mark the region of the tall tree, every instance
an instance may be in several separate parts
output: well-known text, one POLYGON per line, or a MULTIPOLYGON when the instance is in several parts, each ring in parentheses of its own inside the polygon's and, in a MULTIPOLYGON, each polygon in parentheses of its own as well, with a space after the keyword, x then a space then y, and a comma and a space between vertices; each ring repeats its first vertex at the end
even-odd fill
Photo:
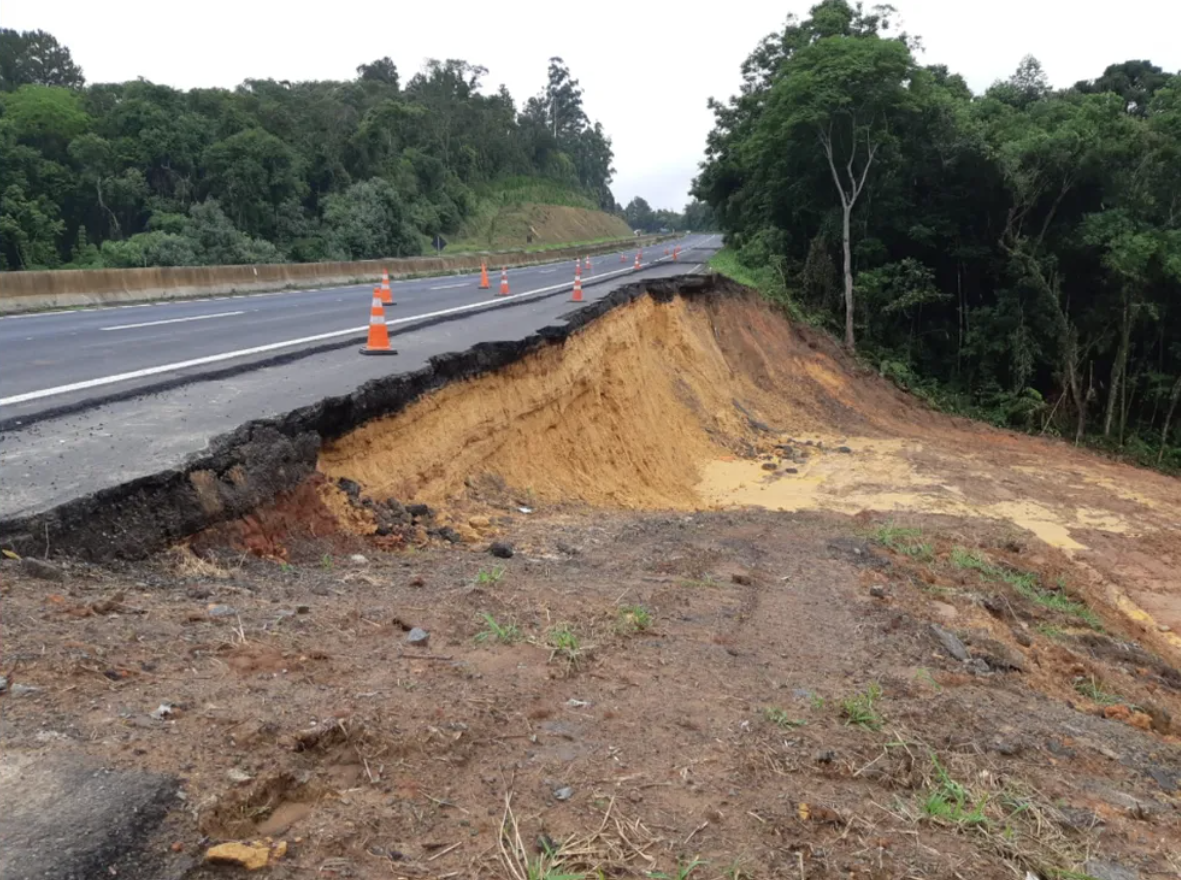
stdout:
POLYGON ((786 156, 813 143, 824 158, 840 203, 844 282, 845 323, 844 342, 851 351, 855 347, 854 296, 851 219, 881 150, 890 138, 890 129, 911 106, 905 85, 914 68, 908 47, 897 39, 826 37, 795 52, 783 66, 779 79, 771 91, 766 110, 753 135, 751 148, 775 180, 785 171, 774 154, 783 151, 786 156))
POLYGON ((69 49, 60 45, 52 35, 40 30, 20 32, 10 29, 0 28, 0 91, 11 91, 28 84, 80 88, 86 83, 82 70, 72 59, 69 49))

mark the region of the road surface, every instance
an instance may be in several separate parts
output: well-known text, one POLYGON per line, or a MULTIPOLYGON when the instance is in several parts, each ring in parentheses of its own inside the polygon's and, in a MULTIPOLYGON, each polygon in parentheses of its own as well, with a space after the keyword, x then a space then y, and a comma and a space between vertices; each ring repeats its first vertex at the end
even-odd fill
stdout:
MULTIPOLYGON (((448 276, 394 284, 395 306, 387 311, 387 320, 404 322, 391 326, 397 357, 369 358, 358 355, 372 295, 370 286, 130 307, 115 307, 0 319, 0 348, 5 354, 0 383, 0 457, 5 489, 0 495, 0 519, 35 514, 82 495, 175 467, 206 448, 212 438, 252 419, 268 417, 351 391, 370 379, 423 368, 432 356, 464 350, 478 342, 520 340, 569 314, 573 261, 510 271, 511 294, 529 293, 506 307, 455 312, 442 322, 427 315, 496 299, 475 288, 476 276, 448 276), (294 342, 327 333, 340 333, 346 347, 317 351, 318 342, 294 342), (249 355, 238 352, 278 343, 282 347, 249 355), (296 356, 295 360, 269 361, 275 354, 296 356), (200 359, 224 358, 189 366, 175 366, 200 359), (63 415, 46 416, 65 407, 63 415)), ((584 289, 588 303, 637 278, 666 277, 698 269, 720 246, 720 237, 700 235, 680 240, 681 262, 663 259, 664 244, 643 250, 643 270, 601 278, 584 289)), ((595 258, 592 278, 629 267, 636 254, 630 250, 622 267, 617 253, 595 258)))
MULTIPOLYGON (((0 346, 7 367, 0 373, 0 423, 134 388, 155 385, 177 375, 223 370, 231 364, 290 355, 319 347, 344 345, 366 333, 373 286, 353 286, 116 307, 103 307, 0 318, 0 346)), ((505 303, 497 294, 500 271, 490 266, 491 290, 478 289, 479 273, 393 282, 395 305, 387 310, 386 321, 394 329, 432 319, 451 318, 505 303)), ((510 300, 569 290, 573 282, 573 260, 510 270, 510 300)), ((583 283, 604 283, 633 277, 635 250, 598 257, 583 283)), ((671 244, 661 244, 639 250, 644 269, 672 260, 663 254, 671 244)), ((707 237, 698 236, 678 242, 683 249, 707 237)))

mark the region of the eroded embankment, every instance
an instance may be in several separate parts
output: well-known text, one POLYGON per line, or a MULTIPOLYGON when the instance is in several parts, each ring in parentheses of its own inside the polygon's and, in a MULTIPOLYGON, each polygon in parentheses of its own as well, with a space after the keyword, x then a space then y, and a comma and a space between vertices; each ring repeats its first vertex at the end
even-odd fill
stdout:
POLYGON ((645 295, 667 302, 679 296, 738 295, 738 287, 704 278, 682 278, 638 283, 621 288, 594 303, 572 312, 564 324, 545 328, 519 342, 481 343, 465 351, 437 357, 424 369, 368 382, 349 395, 330 398, 276 418, 252 421, 213 441, 208 452, 192 458, 184 467, 155 474, 75 500, 46 513, 0 522, 0 545, 25 555, 61 554, 91 559, 139 558, 214 524, 241 517, 301 485, 315 470, 321 444, 336 439, 375 418, 397 413, 413 402, 452 383, 497 370, 540 349, 559 345, 606 313, 645 295))

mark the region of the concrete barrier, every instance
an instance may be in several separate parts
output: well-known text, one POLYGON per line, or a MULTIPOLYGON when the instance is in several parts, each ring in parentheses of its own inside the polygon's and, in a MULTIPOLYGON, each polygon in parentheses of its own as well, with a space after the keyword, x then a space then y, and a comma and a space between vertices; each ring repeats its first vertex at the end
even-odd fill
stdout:
POLYGON ((438 257, 415 257, 368 261, 183 267, 154 267, 127 269, 66 270, 0 272, 0 315, 54 308, 66 308, 237 293, 309 288, 378 281, 384 268, 394 278, 478 270, 482 260, 487 260, 490 269, 572 259, 580 255, 610 253, 624 246, 648 245, 671 236, 646 236, 639 239, 626 239, 589 246, 561 248, 536 252, 473 253, 438 257))

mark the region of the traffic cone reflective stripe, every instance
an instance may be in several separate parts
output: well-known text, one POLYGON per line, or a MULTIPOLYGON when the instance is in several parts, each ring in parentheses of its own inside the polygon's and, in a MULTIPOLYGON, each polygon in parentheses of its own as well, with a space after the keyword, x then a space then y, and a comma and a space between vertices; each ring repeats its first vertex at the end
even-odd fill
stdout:
POLYGON ((576 274, 573 289, 572 302, 582 302, 583 300, 582 283, 580 275, 576 274))
POLYGON ((479 285, 479 289, 489 289, 490 285, 486 262, 482 261, 481 266, 481 277, 479 285))
POLYGON ((362 354, 373 355, 394 355, 398 353, 391 348, 384 315, 384 309, 381 297, 381 288, 375 288, 371 308, 367 345, 360 350, 362 354))
POLYGON ((575 273, 576 278, 581 276, 582 267, 581 264, 581 260, 576 260, 576 264, 575 273))
POLYGON ((392 293, 389 278, 388 271, 383 268, 383 275, 380 290, 380 298, 384 304, 393 305, 392 293))
POLYGON ((641 267, 641 253, 637 252, 634 263, 633 270, 635 271, 639 271, 641 267))
POLYGON ((506 296, 510 293, 506 267, 502 267, 502 272, 500 284, 499 295, 506 296))

